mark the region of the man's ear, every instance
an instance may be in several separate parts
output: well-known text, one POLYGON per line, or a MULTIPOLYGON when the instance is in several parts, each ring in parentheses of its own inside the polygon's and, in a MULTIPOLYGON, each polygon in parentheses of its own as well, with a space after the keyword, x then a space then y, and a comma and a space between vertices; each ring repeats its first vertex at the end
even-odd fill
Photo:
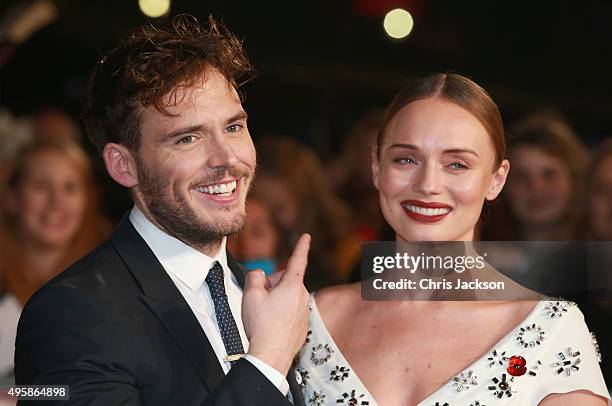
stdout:
POLYGON ((373 182, 377 190, 378 188, 379 190, 379 170, 378 151, 378 147, 374 144, 371 148, 371 168, 372 172, 373 182))
POLYGON ((131 152, 125 147, 119 144, 113 143, 107 143, 105 146, 102 154, 107 172, 114 181, 127 188, 130 188, 138 184, 138 175, 134 158, 131 152))
POLYGON ((504 159, 495 173, 494 177, 488 192, 485 196, 485 199, 490 201, 495 199, 499 194, 503 188, 507 179, 508 174, 510 169, 510 164, 508 160, 504 159))

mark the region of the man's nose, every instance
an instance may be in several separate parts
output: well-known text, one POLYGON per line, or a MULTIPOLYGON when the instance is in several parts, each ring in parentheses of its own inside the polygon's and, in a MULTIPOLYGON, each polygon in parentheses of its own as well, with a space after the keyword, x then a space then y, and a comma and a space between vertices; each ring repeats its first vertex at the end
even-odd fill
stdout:
POLYGON ((215 135, 211 140, 208 146, 208 166, 212 168, 227 167, 231 167, 237 164, 238 160, 230 140, 226 134, 215 135))

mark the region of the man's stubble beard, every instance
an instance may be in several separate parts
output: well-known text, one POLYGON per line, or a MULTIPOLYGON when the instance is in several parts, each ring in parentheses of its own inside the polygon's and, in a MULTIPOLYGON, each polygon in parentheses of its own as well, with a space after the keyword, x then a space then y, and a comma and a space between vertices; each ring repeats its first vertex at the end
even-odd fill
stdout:
MULTIPOLYGON (((204 250, 221 242, 222 238, 233 235, 241 231, 244 225, 246 215, 245 210, 230 219, 212 223, 204 221, 199 217, 178 190, 170 188, 169 171, 165 170, 158 174, 146 167, 142 160, 137 157, 136 162, 139 178, 139 190, 143 200, 150 214, 166 233, 197 249, 204 250)), ((250 180, 247 186, 247 195, 253 180, 246 169, 231 168, 227 169, 223 168, 213 173, 205 183, 211 183, 221 179, 228 174, 239 179, 243 179, 245 183, 250 180)), ((234 210, 229 206, 225 211, 234 210)))

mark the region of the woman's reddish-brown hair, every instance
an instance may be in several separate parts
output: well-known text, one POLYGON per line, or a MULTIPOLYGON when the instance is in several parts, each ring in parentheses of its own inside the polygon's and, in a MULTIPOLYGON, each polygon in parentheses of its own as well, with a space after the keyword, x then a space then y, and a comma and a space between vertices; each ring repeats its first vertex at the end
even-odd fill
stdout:
POLYGON ((495 153, 495 170, 505 157, 506 151, 503 123, 500 112, 496 104, 487 92, 473 81, 461 75, 452 73, 436 73, 411 82, 402 89, 393 99, 387 108, 383 117, 382 123, 377 142, 379 155, 383 144, 386 129, 389 123, 402 108, 415 101, 428 98, 438 98, 455 104, 465 109, 477 118, 490 136, 495 153))

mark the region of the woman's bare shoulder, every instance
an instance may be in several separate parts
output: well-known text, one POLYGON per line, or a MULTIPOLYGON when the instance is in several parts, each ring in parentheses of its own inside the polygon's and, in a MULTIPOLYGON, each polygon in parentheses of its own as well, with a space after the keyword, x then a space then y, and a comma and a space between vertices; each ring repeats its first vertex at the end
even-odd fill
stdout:
POLYGON ((344 318, 348 314, 358 311, 361 306, 361 292, 360 283, 354 283, 352 284, 345 284, 328 287, 316 292, 314 296, 318 310, 325 322, 333 325, 339 320, 344 318))
POLYGON ((547 396, 537 405, 540 406, 572 406, 576 405, 587 406, 606 406, 609 404, 607 399, 601 396, 596 395, 588 390, 579 390, 567 393, 554 393, 547 396))

